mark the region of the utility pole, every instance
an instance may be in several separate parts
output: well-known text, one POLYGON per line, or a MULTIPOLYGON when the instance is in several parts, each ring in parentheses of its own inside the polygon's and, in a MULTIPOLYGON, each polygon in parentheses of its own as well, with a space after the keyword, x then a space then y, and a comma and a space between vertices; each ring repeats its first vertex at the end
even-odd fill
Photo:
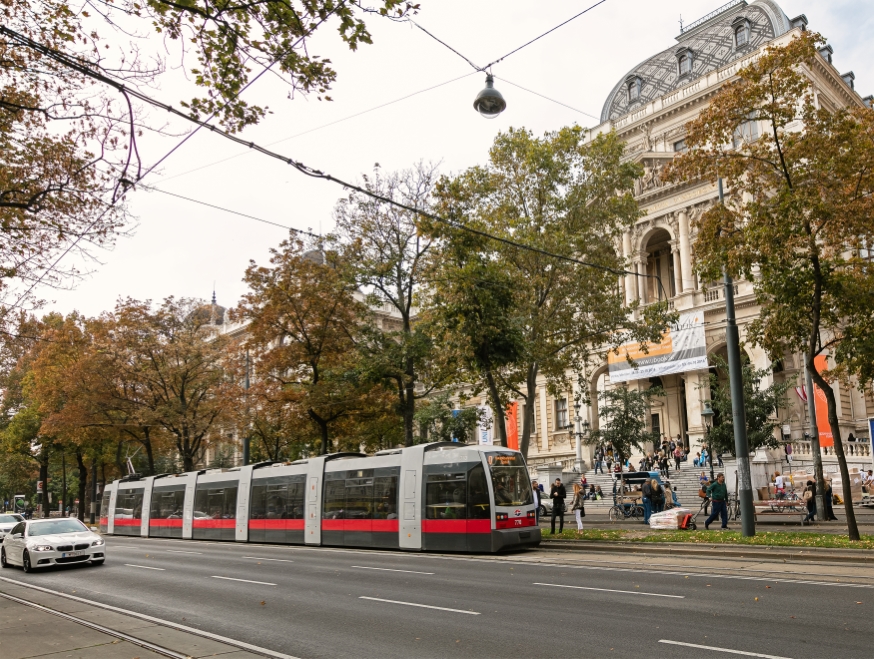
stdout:
POLYGON ((815 504, 816 508, 816 517, 818 521, 825 521, 824 495, 825 489, 818 427, 816 419, 815 396, 811 375, 808 366, 808 354, 804 353, 805 386, 807 391, 807 406, 809 415, 811 450, 813 454, 816 486, 815 504))
MULTIPOLYGON (((740 357, 739 336, 736 320, 734 302, 734 285, 732 279, 724 269, 724 293, 726 304, 726 338, 729 373, 736 460, 737 460, 738 492, 741 514, 742 536, 747 537, 755 536, 755 516, 751 478, 748 437, 747 439, 742 365, 740 357)), ((720 205, 724 205, 723 183, 721 177, 717 180, 720 205)))
POLYGON ((249 425, 249 411, 248 392, 250 385, 250 357, 248 349, 246 353, 244 386, 246 406, 246 423, 245 434, 243 438, 243 466, 248 465, 250 461, 250 441, 251 441, 249 425))

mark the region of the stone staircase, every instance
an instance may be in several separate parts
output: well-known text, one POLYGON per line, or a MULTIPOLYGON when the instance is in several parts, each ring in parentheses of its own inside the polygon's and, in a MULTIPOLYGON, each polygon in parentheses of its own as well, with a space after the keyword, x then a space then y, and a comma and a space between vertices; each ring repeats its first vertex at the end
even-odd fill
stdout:
MULTIPOLYGON (((680 471, 673 469, 673 462, 668 479, 677 494, 677 498, 684 507, 696 511, 700 505, 700 500, 698 496, 700 472, 704 471, 709 477, 709 467, 704 469, 694 467, 691 459, 682 463, 680 471)), ((592 484, 600 486, 605 496, 602 500, 595 501, 587 500, 585 505, 587 512, 606 514, 613 505, 612 495, 613 479, 610 474, 594 473, 593 469, 584 474, 587 479, 587 489, 592 484)), ((580 483, 581 479, 579 475, 565 472, 563 478, 568 494, 566 502, 569 509, 572 499, 573 483, 580 483)), ((733 471, 734 463, 734 458, 723 457, 723 468, 715 466, 714 470, 715 474, 726 469, 733 471)), ((728 483, 729 492, 734 492, 734 483, 728 483)))

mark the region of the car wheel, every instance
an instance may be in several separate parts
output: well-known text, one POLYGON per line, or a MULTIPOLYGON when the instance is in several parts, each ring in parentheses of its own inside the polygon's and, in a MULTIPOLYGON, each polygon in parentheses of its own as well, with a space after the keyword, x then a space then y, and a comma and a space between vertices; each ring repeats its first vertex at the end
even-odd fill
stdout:
POLYGON ((0 567, 5 568, 11 568, 12 566, 7 560, 6 556, 5 547, 0 550, 0 567))
POLYGON ((91 565, 94 566, 99 566, 104 564, 105 560, 106 559, 99 559, 95 560, 91 560, 91 565))
POLYGON ((22 561, 22 567, 24 572, 27 573, 31 572, 33 569, 28 551, 24 551, 22 561))
POLYGON ((547 511, 545 506, 541 505, 539 510, 541 518, 542 517, 546 517, 547 515, 547 511))

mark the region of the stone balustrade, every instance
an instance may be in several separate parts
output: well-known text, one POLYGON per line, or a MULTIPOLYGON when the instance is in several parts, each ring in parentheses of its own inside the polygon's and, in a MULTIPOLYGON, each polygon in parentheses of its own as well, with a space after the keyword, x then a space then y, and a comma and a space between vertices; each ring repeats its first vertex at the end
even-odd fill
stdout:
MULTIPOLYGON (((870 458, 871 454, 871 447, 867 441, 861 441, 853 442, 843 441, 844 454, 848 458, 870 458)), ((812 458, 812 443, 807 440, 792 440, 791 444, 794 457, 801 459, 812 458)), ((832 457, 836 457, 834 447, 822 447, 821 452, 824 457, 828 456, 832 457)))

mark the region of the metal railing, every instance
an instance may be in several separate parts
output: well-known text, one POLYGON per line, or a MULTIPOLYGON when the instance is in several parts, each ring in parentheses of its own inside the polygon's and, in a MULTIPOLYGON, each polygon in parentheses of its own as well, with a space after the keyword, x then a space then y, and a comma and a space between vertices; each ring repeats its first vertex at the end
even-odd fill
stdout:
POLYGON ((746 0, 731 0, 731 1, 713 11, 701 18, 686 26, 681 26, 681 34, 694 29, 729 9, 741 4, 745 5, 747 4, 746 0))

